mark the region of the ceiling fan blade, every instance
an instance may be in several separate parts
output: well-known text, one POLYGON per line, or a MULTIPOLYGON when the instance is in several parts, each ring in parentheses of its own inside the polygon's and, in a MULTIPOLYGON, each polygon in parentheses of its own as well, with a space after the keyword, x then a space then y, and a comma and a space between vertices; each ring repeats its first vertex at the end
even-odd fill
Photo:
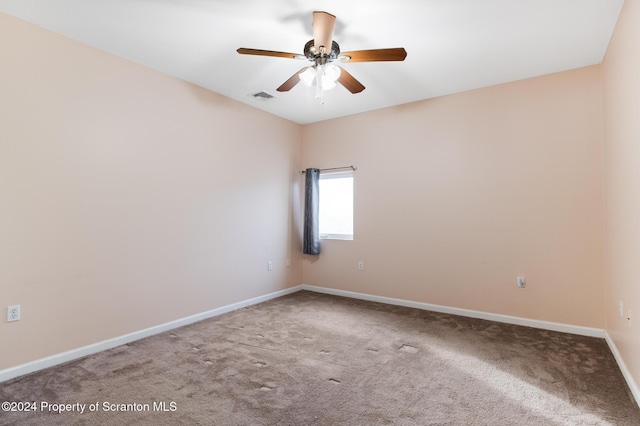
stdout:
POLYGON ((265 56, 277 57, 288 58, 296 59, 300 57, 304 58, 304 56, 299 54, 285 52, 281 52, 268 50, 253 49, 247 48, 240 48, 236 50, 240 54, 254 55, 265 56))
POLYGON ((336 17, 326 12, 314 11, 313 14, 313 25, 314 45, 318 53, 323 53, 328 54, 331 52, 334 28, 335 27, 336 17), (324 52, 320 51, 322 47, 326 48, 324 52))
POLYGON ((311 67, 304 67, 299 71, 282 84, 281 86, 276 89, 279 92, 285 92, 291 90, 300 80, 299 75, 311 67))
POLYGON ((406 50, 403 48, 391 48, 387 49, 380 49, 364 50, 348 52, 344 52, 340 54, 340 57, 348 57, 351 59, 345 59, 349 62, 363 62, 386 61, 402 61, 406 58, 407 54, 406 50))
POLYGON ((349 73, 341 67, 340 77, 339 75, 338 82, 342 85, 353 94, 362 92, 366 87, 363 85, 349 73))

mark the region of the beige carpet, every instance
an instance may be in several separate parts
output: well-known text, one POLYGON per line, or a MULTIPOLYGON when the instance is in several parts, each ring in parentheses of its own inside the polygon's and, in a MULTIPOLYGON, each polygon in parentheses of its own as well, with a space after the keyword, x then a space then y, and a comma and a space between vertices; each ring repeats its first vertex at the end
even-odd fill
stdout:
POLYGON ((144 424, 252 425, 640 425, 640 412, 604 340, 541 330, 307 292, 301 292, 247 308, 0 384, 0 401, 36 401, 37 412, 0 413, 0 425, 144 424), (61 409, 77 411, 56 414, 61 409))

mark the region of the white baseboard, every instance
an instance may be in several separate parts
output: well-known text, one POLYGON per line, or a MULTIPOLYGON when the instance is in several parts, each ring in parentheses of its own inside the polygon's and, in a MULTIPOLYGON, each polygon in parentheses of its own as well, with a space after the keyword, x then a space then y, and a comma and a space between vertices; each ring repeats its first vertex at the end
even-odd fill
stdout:
POLYGON ((607 332, 605 332, 605 339, 610 349, 613 354, 620 369, 624 377, 637 404, 640 406, 640 389, 636 383, 613 340, 607 332))
POLYGON ((57 365, 134 341, 213 317, 272 299, 296 292, 302 289, 301 285, 232 304, 149 328, 134 332, 54 355, 36 360, 0 371, 0 382, 24 375, 36 371, 57 365))
POLYGON ((301 289, 322 293, 376 302, 419 309, 462 316, 530 327, 592 337, 605 338, 605 331, 601 329, 537 320, 465 309, 399 299, 340 290, 303 284, 301 289))

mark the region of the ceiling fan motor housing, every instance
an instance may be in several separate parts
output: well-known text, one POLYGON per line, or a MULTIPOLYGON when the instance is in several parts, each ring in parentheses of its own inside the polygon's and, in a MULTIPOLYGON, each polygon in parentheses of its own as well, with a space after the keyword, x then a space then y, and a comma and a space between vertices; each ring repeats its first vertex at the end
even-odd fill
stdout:
POLYGON ((332 41, 331 51, 327 54, 322 55, 316 48, 314 45, 314 40, 312 39, 305 44, 304 51, 304 55, 310 60, 322 65, 327 62, 330 62, 337 59, 340 53, 340 48, 337 42, 332 41))

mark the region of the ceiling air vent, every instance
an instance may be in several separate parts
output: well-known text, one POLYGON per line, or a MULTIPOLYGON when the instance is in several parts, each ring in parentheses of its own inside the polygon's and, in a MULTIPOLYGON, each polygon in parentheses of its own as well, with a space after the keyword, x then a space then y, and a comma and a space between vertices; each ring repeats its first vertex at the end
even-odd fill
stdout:
POLYGON ((262 101, 266 101, 270 99, 274 98, 274 96, 268 93, 264 92, 259 92, 257 93, 251 94, 250 96, 258 100, 262 101))

